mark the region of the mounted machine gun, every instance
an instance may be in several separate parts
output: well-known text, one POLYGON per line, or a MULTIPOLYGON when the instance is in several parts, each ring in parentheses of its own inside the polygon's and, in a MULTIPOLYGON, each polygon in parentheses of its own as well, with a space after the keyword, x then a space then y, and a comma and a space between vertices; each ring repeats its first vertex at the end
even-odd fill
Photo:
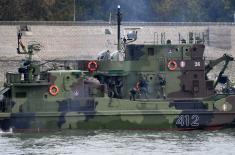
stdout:
POLYGON ((21 39, 22 37, 22 33, 23 32, 19 31, 17 37, 18 42, 17 53, 19 54, 23 54, 27 55, 26 60, 23 61, 21 67, 19 67, 18 72, 24 74, 24 80, 29 82, 34 80, 35 78, 33 77, 37 77, 40 73, 40 66, 32 62, 32 57, 34 53, 34 51, 40 51, 42 46, 41 47, 40 43, 33 41, 35 42, 30 42, 30 43, 27 48, 27 50, 21 39), (20 50, 22 49, 23 51, 20 50))

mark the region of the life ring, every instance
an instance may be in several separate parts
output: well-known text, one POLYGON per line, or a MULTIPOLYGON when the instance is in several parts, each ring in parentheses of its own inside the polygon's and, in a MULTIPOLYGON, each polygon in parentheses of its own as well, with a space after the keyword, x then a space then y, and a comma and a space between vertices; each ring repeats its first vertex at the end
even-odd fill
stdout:
POLYGON ((52 96, 56 96, 59 92, 59 88, 54 84, 49 87, 49 92, 52 96))
POLYGON ((98 66, 99 65, 95 62, 97 61, 90 61, 87 66, 88 70, 91 72, 93 72, 97 70, 98 66))
POLYGON ((168 62, 168 69, 172 71, 174 71, 177 67, 177 63, 174 61, 172 60, 168 62))

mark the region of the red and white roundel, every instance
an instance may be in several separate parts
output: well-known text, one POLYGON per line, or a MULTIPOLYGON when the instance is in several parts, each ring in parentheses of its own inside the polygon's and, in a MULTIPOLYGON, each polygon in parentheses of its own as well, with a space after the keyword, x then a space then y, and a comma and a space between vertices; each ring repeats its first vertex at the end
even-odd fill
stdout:
POLYGON ((180 67, 183 68, 186 66, 186 62, 185 61, 181 61, 180 63, 180 67))

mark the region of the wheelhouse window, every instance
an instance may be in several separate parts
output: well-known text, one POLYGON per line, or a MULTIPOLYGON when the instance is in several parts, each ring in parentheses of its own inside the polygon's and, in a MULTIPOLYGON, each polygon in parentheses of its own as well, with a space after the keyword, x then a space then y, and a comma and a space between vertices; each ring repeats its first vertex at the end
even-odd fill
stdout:
POLYGON ((26 92, 16 92, 15 95, 16 98, 25 98, 27 96, 26 92))
POLYGON ((154 48, 148 48, 148 56, 154 56, 154 48))

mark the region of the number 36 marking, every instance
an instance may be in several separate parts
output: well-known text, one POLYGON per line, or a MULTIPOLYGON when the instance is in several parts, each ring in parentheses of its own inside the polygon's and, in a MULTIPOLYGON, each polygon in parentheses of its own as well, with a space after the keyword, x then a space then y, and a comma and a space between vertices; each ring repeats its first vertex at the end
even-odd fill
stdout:
POLYGON ((196 127, 200 125, 199 123, 200 117, 197 115, 191 115, 193 116, 189 115, 182 115, 178 116, 178 117, 176 121, 176 125, 180 125, 182 127, 188 127, 193 126, 191 127, 196 127))
POLYGON ((195 67, 200 67, 201 66, 200 61, 195 61, 194 64, 195 67))

